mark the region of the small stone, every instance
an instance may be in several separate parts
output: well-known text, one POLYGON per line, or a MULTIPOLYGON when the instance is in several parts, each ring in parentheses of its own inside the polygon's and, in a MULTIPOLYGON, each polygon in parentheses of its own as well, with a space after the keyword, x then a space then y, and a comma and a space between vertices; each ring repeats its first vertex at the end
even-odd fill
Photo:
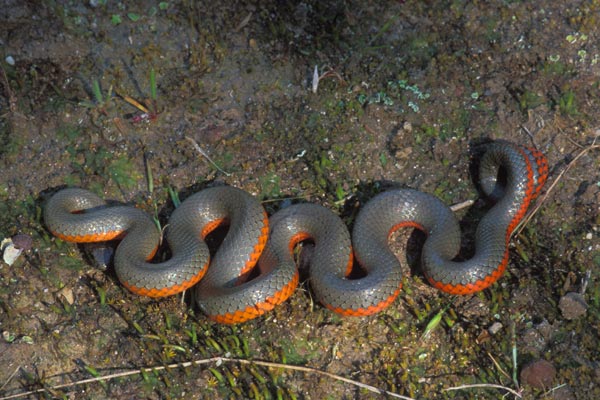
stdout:
POLYGON ((585 314, 587 310, 588 306, 583 295, 579 293, 575 292, 570 292, 561 297, 559 303, 559 307, 564 318, 570 320, 575 319, 585 314))
POLYGON ((74 303, 74 295, 72 289, 68 288, 69 287, 65 287, 59 291, 58 294, 63 297, 68 304, 71 305, 74 303))
POLYGON ((544 338, 540 332, 535 328, 530 328, 521 334, 520 339, 520 347, 523 347, 518 350, 522 350, 525 353, 530 353, 534 355, 539 355, 543 350, 547 344, 544 338))
POLYGON ((5 62, 9 65, 14 66, 15 64, 15 60, 12 56, 8 55, 5 59, 5 62))
POLYGON ((18 258, 22 252, 22 250, 17 248, 14 244, 11 238, 5 239, 0 243, 0 252, 2 252, 2 258, 5 263, 10 266, 14 264, 14 263, 18 258))
POLYGON ((546 389, 550 388, 557 372, 553 364, 545 360, 537 360, 524 367, 521 372, 520 377, 522 383, 538 389, 546 389))
POLYGON ((503 327, 503 324, 497 321, 496 320, 488 329, 488 333, 489 331, 490 335, 494 335, 500 331, 503 327))
POLYGON ((394 154, 395 158, 400 159, 405 159, 409 157, 412 153, 413 150, 412 147, 408 146, 400 149, 396 150, 394 154))
POLYGON ((17 234, 12 237, 12 239, 13 243, 16 248, 21 250, 26 251, 32 248, 33 244, 33 240, 31 236, 26 234, 17 234))
POLYGON ((549 323, 548 320, 545 319, 535 326, 535 328, 541 335, 544 341, 547 342, 551 340, 554 334, 557 330, 557 328, 549 323))

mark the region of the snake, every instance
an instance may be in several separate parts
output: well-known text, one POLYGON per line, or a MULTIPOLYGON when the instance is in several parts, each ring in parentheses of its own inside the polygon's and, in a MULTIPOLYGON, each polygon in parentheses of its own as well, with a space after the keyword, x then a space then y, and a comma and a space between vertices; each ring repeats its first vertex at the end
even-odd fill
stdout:
POLYGON ((114 268, 119 281, 133 293, 153 297, 171 296, 191 288, 193 301, 211 320, 226 324, 242 323, 262 315, 288 299, 299 284, 296 248, 302 242, 311 241, 314 245, 310 263, 308 280, 315 297, 327 308, 344 316, 367 316, 381 311, 394 302, 401 290, 403 277, 399 260, 390 247, 390 236, 399 228, 416 228, 427 233, 421 252, 422 272, 431 285, 447 293, 465 295, 486 289, 502 276, 508 264, 510 238, 532 202, 540 193, 548 175, 548 161, 539 150, 503 141, 486 144, 479 163, 479 187, 494 204, 481 219, 475 232, 473 257, 466 260, 456 261, 461 245, 461 230, 455 214, 438 197, 409 188, 384 191, 376 195, 360 209, 355 219, 352 234, 341 218, 326 207, 311 203, 299 203, 281 209, 269 218, 260 202, 246 191, 230 186, 213 186, 192 194, 175 209, 166 228, 166 240, 170 249, 170 258, 160 262, 153 260, 162 238, 156 223, 149 215, 136 207, 125 205, 109 205, 100 197, 86 189, 68 188, 56 192, 44 206, 44 223, 52 234, 65 241, 81 243, 119 240, 114 257, 114 268), (207 236, 218 227, 228 225, 227 232, 213 257, 206 241, 207 236), (358 277, 350 276, 355 264, 362 270, 358 277))

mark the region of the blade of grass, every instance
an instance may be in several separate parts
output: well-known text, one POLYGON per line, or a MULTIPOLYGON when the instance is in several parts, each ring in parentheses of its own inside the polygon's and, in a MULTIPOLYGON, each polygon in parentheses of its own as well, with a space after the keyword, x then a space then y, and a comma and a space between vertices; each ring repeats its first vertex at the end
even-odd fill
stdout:
POLYGON ((146 169, 147 186, 148 190, 149 193, 152 194, 154 190, 153 176, 150 164, 148 161, 146 154, 144 153, 143 159, 146 169))
POLYGON ((173 202, 175 208, 177 208, 179 207, 181 203, 178 193, 170 187, 168 187, 167 190, 172 202, 173 202))
POLYGON ((104 101, 100 86, 98 79, 94 79, 92 82, 92 89, 94 96, 95 99, 98 104, 102 104, 104 101))

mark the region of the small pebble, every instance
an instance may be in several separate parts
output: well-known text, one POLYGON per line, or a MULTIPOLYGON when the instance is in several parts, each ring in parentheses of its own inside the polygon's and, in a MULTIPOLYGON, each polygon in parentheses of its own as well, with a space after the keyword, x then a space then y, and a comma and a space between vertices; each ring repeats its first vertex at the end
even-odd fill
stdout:
POLYGON ((520 346, 519 350, 529 354, 539 355, 547 345, 546 341, 542 335, 534 326, 525 330, 520 336, 520 346))
POLYGON ((12 237, 12 239, 14 246, 18 249, 25 251, 30 250, 33 244, 33 241, 31 236, 26 234, 17 234, 12 237))
POLYGON ((58 294, 63 297, 66 302, 70 305, 72 305, 74 302, 74 296, 73 291, 71 288, 65 287, 59 291, 58 294))
POLYGON ((563 317, 568 320, 572 320, 577 318, 585 314, 587 310, 588 306, 583 295, 579 293, 575 292, 570 292, 561 297, 559 303, 559 307, 561 311, 563 317))
POLYGON ((10 55, 5 58, 5 62, 10 65, 13 66, 15 65, 15 59, 11 56, 10 55))
POLYGON ((488 333, 489 331, 490 335, 494 335, 500 331, 503 327, 502 323, 495 321, 488 329, 488 333))
POLYGON ((521 372, 520 377, 522 383, 538 389, 546 389, 550 388, 557 372, 553 364, 545 360, 537 360, 524 367, 521 372))
POLYGON ((13 243, 12 239, 8 238, 1 241, 0 244, 0 251, 2 254, 2 259, 6 264, 10 266, 14 264, 14 263, 19 257, 23 250, 17 248, 13 243))

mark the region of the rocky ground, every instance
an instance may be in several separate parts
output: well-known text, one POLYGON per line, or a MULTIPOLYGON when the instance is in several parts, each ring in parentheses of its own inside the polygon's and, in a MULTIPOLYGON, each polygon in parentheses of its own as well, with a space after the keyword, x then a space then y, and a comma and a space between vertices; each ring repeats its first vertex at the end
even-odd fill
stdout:
MULTIPOLYGON (((385 398, 366 389, 314 371, 326 372, 402 396, 417 398, 507 398, 600 399, 599 341, 600 271, 600 109, 600 4, 596 1, 520 1, 240 2, 116 2, 109 0, 24 2, 4 0, 0 12, 0 238, 11 238, 25 250, 12 265, 0 264, 0 398, 296 398, 300 399, 385 398), (359 208, 379 191, 395 184, 433 193, 449 205, 480 197, 470 174, 478 144, 498 138, 536 147, 550 159, 550 178, 536 214, 512 240, 509 269, 497 284, 476 295, 452 298, 427 284, 410 248, 403 291, 392 307, 368 318, 340 318, 313 301, 307 281, 285 304, 265 316, 233 327, 215 324, 191 306, 188 296, 154 300, 131 295, 118 281, 111 267, 98 270, 87 248, 53 239, 42 222, 42 208, 49 195, 66 186, 84 187, 114 201, 137 205, 166 224, 174 207, 169 189, 183 198, 210 185, 226 184, 241 188, 260 198, 270 214, 289 202, 309 201, 325 205, 339 214, 350 227, 359 208), (81 382, 114 374, 122 376, 81 382), (278 363, 278 367, 246 361, 278 363), (312 368, 300 372, 288 366, 312 368)), ((483 200, 459 212, 467 254, 477 221, 487 209, 483 200)), ((395 247, 405 247, 406 235, 392 238, 395 247)))

